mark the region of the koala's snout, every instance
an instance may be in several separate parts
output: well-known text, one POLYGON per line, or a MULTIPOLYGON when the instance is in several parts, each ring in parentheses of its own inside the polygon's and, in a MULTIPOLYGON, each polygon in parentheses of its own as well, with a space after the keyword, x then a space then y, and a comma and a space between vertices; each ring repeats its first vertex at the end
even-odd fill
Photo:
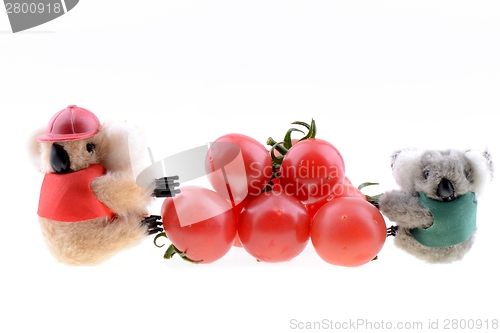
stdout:
POLYGON ((453 200, 456 198, 455 194, 455 190, 453 185, 451 181, 445 178, 443 178, 439 184, 437 190, 437 194, 443 201, 448 202, 453 200))
POLYGON ((51 166, 55 173, 62 174, 70 172, 70 158, 64 147, 59 144, 55 143, 51 146, 50 157, 50 162, 51 166))

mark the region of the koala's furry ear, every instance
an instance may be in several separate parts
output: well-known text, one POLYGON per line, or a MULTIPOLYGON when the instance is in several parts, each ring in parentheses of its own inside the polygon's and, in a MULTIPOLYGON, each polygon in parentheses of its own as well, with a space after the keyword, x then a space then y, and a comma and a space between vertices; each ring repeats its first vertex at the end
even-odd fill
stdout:
POLYGON ((99 161, 108 171, 123 171, 132 173, 144 159, 147 154, 147 150, 144 136, 140 129, 126 121, 115 121, 107 123, 103 123, 99 132, 96 136, 95 143, 100 156, 99 161))
POLYGON ((465 154, 471 165, 472 169, 472 180, 474 187, 474 191, 479 194, 481 194, 485 190, 486 186, 490 184, 493 179, 494 175, 494 164, 490 154, 486 149, 486 151, 474 150, 469 150, 465 152, 465 154))
POLYGON ((414 179, 413 175, 420 169, 419 162, 423 152, 415 148, 408 148, 394 152, 391 158, 391 166, 393 171, 393 175, 396 182, 401 188, 409 192, 413 191, 414 185, 414 179))
POLYGON ((51 172, 52 168, 51 170, 49 159, 49 155, 51 143, 41 143, 36 140, 37 136, 38 136, 46 132, 46 127, 40 128, 34 131, 33 132, 28 139, 27 145, 27 149, 30 160, 35 169, 40 172, 45 173, 51 172))

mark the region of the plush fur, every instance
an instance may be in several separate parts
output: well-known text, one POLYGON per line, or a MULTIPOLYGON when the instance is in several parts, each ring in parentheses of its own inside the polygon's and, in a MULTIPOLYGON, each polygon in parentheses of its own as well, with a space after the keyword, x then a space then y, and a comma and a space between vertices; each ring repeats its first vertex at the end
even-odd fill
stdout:
MULTIPOLYGON (((147 236, 147 226, 142 225, 141 221, 148 216, 148 205, 155 199, 151 196, 152 188, 142 188, 137 185, 132 171, 134 155, 145 151, 145 146, 140 144, 141 137, 137 129, 126 123, 102 124, 100 131, 93 137, 85 139, 57 143, 64 147, 70 158, 70 168, 74 171, 82 170, 94 163, 101 163, 107 170, 106 174, 93 180, 91 184, 91 188, 97 198, 116 213, 115 219, 111 222, 107 217, 78 222, 63 222, 39 218, 40 225, 48 247, 55 258, 62 263, 73 265, 92 265, 100 263, 109 258, 118 252, 138 244, 147 236), (136 141, 135 152, 130 150, 129 137, 136 141), (96 149, 92 152, 88 152, 86 148, 88 143, 94 144, 96 149)), ((52 172, 49 159, 52 143, 34 143, 30 148, 31 156, 36 168, 44 173, 52 172)))
POLYGON ((433 224, 433 217, 430 211, 419 203, 419 197, 418 192, 423 192, 430 198, 442 201, 438 194, 438 186, 442 179, 446 178, 452 183, 457 197, 468 192, 474 192, 480 196, 493 177, 493 163, 489 153, 472 150, 463 152, 456 150, 434 151, 419 151, 415 149, 407 149, 396 152, 392 157, 393 176, 401 189, 386 192, 380 199, 379 203, 381 212, 392 221, 396 222, 398 229, 395 239, 395 245, 423 260, 433 263, 447 263, 462 259, 465 254, 470 250, 475 237, 474 235, 464 242, 458 245, 441 248, 432 248, 424 246, 412 237, 410 230, 417 227, 428 228, 433 224))

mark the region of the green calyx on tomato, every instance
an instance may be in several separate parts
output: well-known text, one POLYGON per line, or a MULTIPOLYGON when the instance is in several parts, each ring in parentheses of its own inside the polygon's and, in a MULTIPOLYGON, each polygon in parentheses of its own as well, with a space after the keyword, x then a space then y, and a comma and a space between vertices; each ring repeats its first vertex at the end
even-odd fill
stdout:
POLYGON ((293 125, 300 125, 305 127, 309 131, 305 134, 302 130, 295 128, 290 128, 286 133, 284 138, 282 142, 277 142, 271 137, 269 137, 266 143, 271 147, 270 153, 273 161, 273 166, 279 167, 284 157, 293 144, 304 140, 316 137, 317 129, 314 119, 312 119, 310 124, 301 121, 297 121, 290 123, 293 125), (305 135, 301 138, 293 142, 291 135, 294 132, 300 132, 305 135), (277 157, 275 151, 277 151, 280 155, 277 157))
MULTIPOLYGON (((196 264, 202 263, 204 261, 196 261, 189 258, 186 253, 181 251, 173 244, 171 244, 167 249, 164 255, 164 259, 170 259, 176 254, 185 261, 196 264)), ((168 238, 165 232, 162 232, 155 236, 154 241, 155 246, 159 248, 163 247, 166 244, 158 245, 157 241, 160 237, 164 237, 168 239, 168 238)))

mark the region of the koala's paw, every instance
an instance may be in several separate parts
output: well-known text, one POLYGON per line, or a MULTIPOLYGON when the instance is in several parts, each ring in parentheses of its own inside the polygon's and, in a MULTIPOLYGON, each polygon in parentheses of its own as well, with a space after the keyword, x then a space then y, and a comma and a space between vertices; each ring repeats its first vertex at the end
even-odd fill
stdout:
POLYGON ((396 236, 399 228, 398 226, 392 226, 388 228, 387 229, 386 236, 389 237, 391 236, 394 237, 396 236))
POLYGON ((163 231, 162 225, 161 216, 157 215, 152 215, 147 217, 141 221, 141 226, 145 227, 147 230, 147 234, 149 235, 153 235, 159 233, 163 231))
POLYGON ((427 228, 433 224, 433 217, 429 210, 422 206, 419 202, 419 198, 403 191, 394 190, 385 193, 380 197, 379 202, 380 211, 390 220, 395 222, 404 227, 410 229, 418 227, 427 228))

